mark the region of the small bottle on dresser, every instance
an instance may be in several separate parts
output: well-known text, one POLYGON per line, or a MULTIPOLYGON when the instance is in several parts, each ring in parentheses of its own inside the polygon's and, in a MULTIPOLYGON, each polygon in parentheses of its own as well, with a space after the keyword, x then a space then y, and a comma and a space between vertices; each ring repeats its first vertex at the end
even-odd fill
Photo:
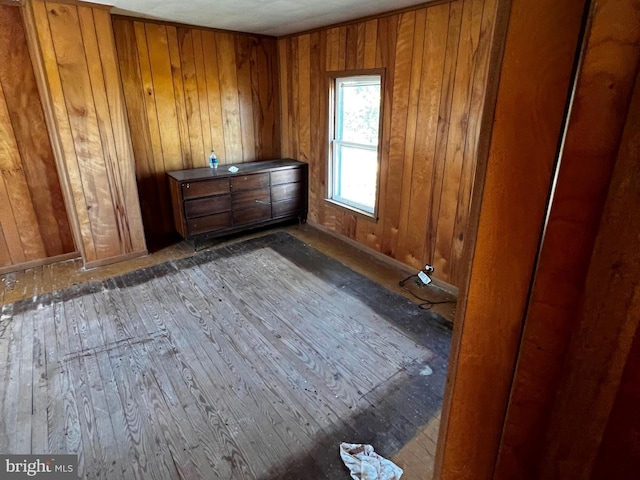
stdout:
POLYGON ((213 149, 212 149, 210 154, 209 156, 209 160, 208 160, 210 168, 217 169, 219 164, 218 159, 213 149))

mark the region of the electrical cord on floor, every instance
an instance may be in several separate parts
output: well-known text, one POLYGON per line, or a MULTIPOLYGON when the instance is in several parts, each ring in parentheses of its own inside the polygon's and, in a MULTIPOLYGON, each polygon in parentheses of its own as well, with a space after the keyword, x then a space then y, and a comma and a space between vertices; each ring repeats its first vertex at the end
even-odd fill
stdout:
POLYGON ((404 279, 399 282, 399 286, 403 289, 408 292, 423 303, 418 305, 420 309, 426 310, 430 310, 434 305, 447 304, 453 304, 458 303, 453 300, 437 301, 432 301, 421 297, 414 292, 406 286, 406 282, 413 278, 418 278, 418 274, 413 274, 404 279))

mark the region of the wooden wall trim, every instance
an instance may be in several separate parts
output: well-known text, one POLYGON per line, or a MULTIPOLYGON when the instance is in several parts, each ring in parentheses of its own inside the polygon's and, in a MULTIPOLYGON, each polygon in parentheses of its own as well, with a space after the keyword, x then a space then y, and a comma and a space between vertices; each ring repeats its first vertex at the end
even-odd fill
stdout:
POLYGON ((5 267, 0 267, 0 275, 2 275, 13 272, 26 270, 45 265, 62 262, 80 257, 79 252, 73 252, 40 259, 23 263, 18 265, 14 265, 5 267))
MULTIPOLYGON (((342 242, 346 243, 356 249, 364 252, 379 261, 389 265, 402 271, 408 275, 415 274, 415 270, 403 263, 393 258, 383 254, 360 243, 354 240, 339 234, 315 222, 307 220, 307 222, 310 226, 319 230, 337 239, 342 242)), ((433 285, 442 290, 454 296, 458 296, 459 292, 458 288, 446 282, 434 278, 432 281, 433 285)))
POLYGON ((476 233, 469 279, 463 301, 458 307, 443 416, 445 420, 441 431, 436 479, 487 479, 492 478, 511 386, 521 332, 544 219, 567 101, 584 7, 584 0, 561 2, 552 1, 512 0, 510 11, 492 129, 482 133, 491 137, 486 166, 478 170, 475 185, 483 184, 481 198, 475 197, 473 211, 479 214, 471 231, 476 233))
POLYGON ((99 260, 84 263, 84 269, 87 270, 100 267, 130 260, 148 255, 148 252, 145 248, 145 250, 117 256, 99 260))

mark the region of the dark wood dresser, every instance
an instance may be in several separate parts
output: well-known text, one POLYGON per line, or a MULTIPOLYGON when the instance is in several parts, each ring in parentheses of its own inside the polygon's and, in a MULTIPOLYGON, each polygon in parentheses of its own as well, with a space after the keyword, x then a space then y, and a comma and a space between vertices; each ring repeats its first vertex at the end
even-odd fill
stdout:
POLYGON ((223 235, 251 228, 296 218, 302 221, 306 221, 308 206, 308 164, 291 159, 235 164, 239 171, 233 174, 228 170, 232 165, 220 165, 217 169, 201 168, 168 172, 175 228, 186 239, 223 235))

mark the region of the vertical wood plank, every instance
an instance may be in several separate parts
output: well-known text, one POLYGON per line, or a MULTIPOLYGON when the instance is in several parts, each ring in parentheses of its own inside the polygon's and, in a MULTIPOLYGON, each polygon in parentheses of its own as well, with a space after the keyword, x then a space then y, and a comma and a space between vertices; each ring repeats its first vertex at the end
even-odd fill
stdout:
POLYGON ((43 67, 42 73, 46 78, 43 82, 47 87, 48 96, 47 100, 53 116, 50 120, 55 128, 60 157, 57 162, 64 175, 65 191, 72 200, 66 204, 72 209, 69 213, 74 219, 73 223, 76 236, 77 245, 85 259, 97 259, 96 250, 91 230, 89 213, 87 209, 81 207, 86 204, 84 191, 74 187, 82 184, 80 171, 77 161, 71 130, 71 126, 62 88, 62 82, 58 67, 53 43, 51 27, 48 20, 47 7, 44 2, 36 1, 28 5, 30 19, 28 26, 35 29, 33 36, 42 57, 43 67))
POLYGON ((113 205, 117 217, 125 230, 121 238, 125 253, 144 252, 146 248, 139 197, 135 175, 135 161, 128 119, 126 115, 125 99, 120 77, 114 34, 110 15, 105 9, 93 9, 93 14, 96 32, 99 43, 100 60, 103 68, 104 80, 115 146, 116 157, 111 163, 107 163, 107 169, 112 171, 109 176, 113 179, 110 187, 118 193, 114 196, 118 199, 113 205))
POLYGON ((217 38, 213 32, 202 31, 202 41, 206 79, 206 93, 208 101, 209 127, 211 134, 211 144, 208 148, 205 144, 205 151, 206 155, 212 148, 217 151, 221 163, 232 163, 233 160, 227 160, 227 137, 226 132, 230 127, 225 122, 223 114, 222 91, 223 87, 220 82, 220 74, 217 56, 218 45, 217 44, 217 38))
POLYGON ((310 149, 310 112, 311 94, 310 89, 311 85, 310 72, 310 34, 299 36, 298 38, 298 115, 297 119, 299 143, 298 146, 298 160, 305 162, 309 162, 311 158, 310 149))
POLYGON ((276 159, 281 157, 280 129, 282 124, 280 112, 280 99, 283 94, 280 89, 278 65, 278 47, 276 39, 261 39, 259 43, 257 64, 260 87, 260 103, 262 110, 262 117, 263 121, 259 139, 264 155, 259 159, 276 159))
POLYGON ((385 208, 384 213, 384 227, 381 248, 384 254, 394 257, 396 252, 398 237, 401 195, 404 163, 405 157, 405 144, 407 129, 407 115, 409 104, 411 71, 416 12, 412 11, 402 14, 400 17, 394 69, 393 71, 394 81, 393 95, 394 99, 392 110, 389 156, 389 160, 385 208))
MULTIPOLYGON (((156 170, 160 172, 178 170, 183 167, 182 152, 182 133, 179 126, 176 104, 176 96, 173 79, 167 31, 167 27, 160 24, 144 23, 146 38, 152 86, 154 94, 162 152, 162 156, 156 159, 156 170)), ((166 178, 157 180, 166 183, 166 178)))
POLYGON ((203 140, 203 129, 201 113, 201 108, 198 87, 197 73, 193 41, 194 33, 193 29, 187 28, 177 28, 177 36, 181 63, 182 81, 184 92, 185 111, 187 122, 187 126, 189 133, 189 140, 191 155, 191 167, 200 167, 205 166, 205 161, 206 155, 203 140))
POLYGON ((244 147, 242 141, 242 134, 240 116, 236 59, 235 52, 235 43, 232 34, 217 32, 214 34, 216 41, 216 50, 219 73, 221 106, 224 127, 225 149, 226 156, 225 163, 244 162, 244 147))
POLYGON ((87 256, 87 261, 116 257, 123 253, 117 237, 112 234, 118 230, 115 214, 111 204, 111 195, 106 168, 104 156, 104 149, 100 133, 86 55, 83 46, 77 6, 47 2, 47 15, 57 62, 57 72, 50 72, 55 75, 59 75, 71 129, 71 140, 75 150, 75 156, 67 160, 77 162, 81 180, 74 188, 84 191, 85 202, 77 206, 88 211, 91 235, 95 246, 95 257, 87 256))
POLYGON ((159 198, 158 187, 155 177, 154 154, 151 137, 149 113, 146 103, 147 94, 144 90, 133 21, 127 19, 115 18, 113 24, 123 88, 135 162, 135 171, 140 198, 140 205, 145 222, 144 226, 147 237, 153 238, 161 229, 157 228, 158 221, 151 221, 156 204, 152 199, 159 198))
MULTIPOLYGON (((224 151, 224 138, 220 130, 216 131, 216 141, 214 142, 212 135, 212 120, 210 116, 217 113, 210 110, 209 91, 209 87, 207 79, 207 70, 211 68, 210 64, 205 62, 205 41, 207 44, 207 52, 214 51, 215 43, 214 36, 203 38, 203 31, 192 29, 194 56, 195 64, 202 131, 202 139, 204 152, 202 162, 199 166, 206 166, 206 158, 208 157, 210 149, 214 147, 218 149, 218 155, 222 155, 224 151)), ((220 114, 215 118, 221 126, 220 114)), ((207 61, 213 61, 207 54, 207 61)), ((217 103, 219 106, 219 91, 217 97, 217 103)), ((216 61, 214 71, 217 72, 217 63, 216 61)), ((199 165, 196 161, 195 165, 199 165)))
POLYGON ((356 62, 356 69, 363 69, 365 64, 365 56, 366 34, 366 28, 367 24, 365 22, 361 22, 356 25, 357 31, 357 39, 356 62))
POLYGON ((247 36, 236 36, 234 46, 236 60, 238 93, 239 115, 241 134, 242 152, 242 161, 256 161, 255 138, 256 137, 254 118, 257 112, 254 113, 253 108, 252 79, 251 75, 252 65, 252 52, 255 39, 247 36))
POLYGON ((463 166, 463 157, 468 131, 470 97, 474 66, 473 61, 475 56, 474 47, 477 47, 482 15, 483 1, 465 0, 463 4, 461 33, 458 48, 449 131, 448 136, 440 205, 436 230, 433 265, 443 279, 449 280, 451 271, 452 251, 452 243, 459 192, 461 187, 461 178, 463 166))
MULTIPOLYGON (((117 161, 118 155, 110 113, 110 107, 107 98, 107 93, 105 81, 103 74, 102 62, 93 61, 88 63, 88 70, 96 113, 96 117, 106 172, 109 182, 113 187, 109 189, 111 203, 116 206, 115 213, 115 221, 118 235, 125 247, 118 253, 124 253, 132 250, 132 244, 127 224, 126 207, 120 191, 121 179, 117 161)), ((83 43, 86 56, 90 59, 101 59, 93 14, 93 9, 85 7, 78 7, 78 16, 83 39, 83 43)))
POLYGON ((409 214, 412 200, 414 193, 411 188, 414 175, 414 163, 421 161, 414 159, 416 147, 416 135, 422 132, 417 132, 421 82, 426 20, 426 8, 416 11, 410 79, 409 90, 409 101, 407 107, 407 118, 404 148, 404 157, 401 188, 398 233, 398 244, 396 257, 403 258, 406 263, 411 263, 416 267, 421 267, 420 262, 406 259, 404 253, 407 247, 407 237, 409 230, 413 228, 409 223, 409 214))
POLYGON ((272 138, 268 133, 268 127, 265 127, 265 121, 268 114, 269 102, 269 98, 268 87, 269 77, 266 77, 262 83, 260 81, 262 75, 268 75, 268 61, 263 42, 256 38, 252 38, 250 56, 250 80, 251 90, 252 116, 254 131, 254 144, 255 158, 258 160, 269 158, 272 147, 272 138))
POLYGON ((46 253, 31 199, 27 181, 22 166, 22 162, 8 110, 3 87, 0 83, 0 179, 3 185, 2 219, 0 221, 8 235, 8 242, 14 263, 22 262, 46 257, 46 253))
POLYGON ((0 221, 0 266, 4 267, 9 266, 13 264, 9 250, 6 237, 5 237, 2 225, 0 221))
POLYGON ((346 42, 345 53, 345 70, 355 70, 358 66, 358 24, 351 24, 346 27, 346 42))
POLYGON ((318 222, 318 211, 323 208, 324 199, 326 195, 322 180, 325 178, 325 172, 322 167, 324 163, 322 160, 323 144, 327 142, 326 135, 325 117, 321 109, 321 99, 328 95, 326 79, 324 75, 325 69, 321 62, 320 51, 322 41, 320 32, 315 32, 310 34, 309 44, 310 106, 310 146, 309 171, 309 204, 314 206, 309 211, 311 221, 318 222))
MULTIPOLYGON (((485 0, 480 21, 480 31, 473 55, 473 75, 470 88, 470 99, 465 147, 463 155, 461 177, 452 243, 451 267, 449 282, 458 285, 464 281, 463 255, 469 214, 472 188, 480 137, 481 113, 484 109, 485 95, 488 85, 488 62, 483 60, 489 57, 490 38, 494 25, 497 12, 497 0, 485 0)), ((480 8, 476 6, 476 11, 480 8)))
MULTIPOLYGON (((157 197, 153 198, 149 197, 143 200, 145 208, 147 224, 160 225, 163 232, 171 228, 171 212, 169 202, 161 200, 158 204, 158 199, 168 198, 168 191, 164 174, 165 169, 163 160, 164 154, 160 130, 159 117, 156 105, 155 90, 152 75, 146 29, 144 23, 135 21, 134 27, 142 87, 152 151, 152 156, 148 157, 147 176, 149 183, 153 184, 157 197), (158 207, 161 213, 161 219, 156 219, 158 207)), ((134 112, 132 116, 138 115, 143 112, 134 112)))
POLYGON ((177 29, 172 26, 167 26, 167 36, 169 53, 172 77, 177 119, 181 148, 182 168, 192 168, 194 164, 191 149, 191 140, 187 117, 187 111, 183 81, 182 66, 178 41, 177 29))
POLYGON ((449 6, 445 4, 427 9, 422 66, 422 74, 419 97, 417 132, 414 155, 414 167, 411 179, 411 195, 408 216, 408 224, 404 247, 399 249, 398 258, 402 261, 417 268, 422 268, 424 263, 430 260, 424 258, 424 251, 429 224, 431 205, 431 180, 434 173, 434 162, 438 121, 438 114, 443 78, 443 72, 445 61, 448 26, 449 6))
POLYGON ((430 226, 425 245, 425 256, 430 264, 436 264, 435 250, 437 238, 437 228, 440 217, 440 209, 442 202, 442 194, 444 186, 445 169, 452 108, 455 83, 455 75, 458 56, 458 51, 462 25, 461 26, 463 1, 461 0, 449 5, 449 23, 443 79, 436 136, 436 148, 434 160, 434 172, 432 178, 429 226, 430 226))
POLYGON ((287 53, 289 49, 290 39, 280 39, 278 42, 278 57, 280 69, 279 73, 279 77, 281 96, 281 114, 282 118, 281 125, 281 135, 282 155, 285 157, 291 157, 290 144, 290 134, 288 117, 290 117, 289 92, 288 72, 289 68, 288 57, 287 53))
POLYGON ((366 22, 365 27, 364 57, 363 62, 363 68, 375 68, 376 64, 376 57, 377 35, 378 21, 374 19, 366 22))

